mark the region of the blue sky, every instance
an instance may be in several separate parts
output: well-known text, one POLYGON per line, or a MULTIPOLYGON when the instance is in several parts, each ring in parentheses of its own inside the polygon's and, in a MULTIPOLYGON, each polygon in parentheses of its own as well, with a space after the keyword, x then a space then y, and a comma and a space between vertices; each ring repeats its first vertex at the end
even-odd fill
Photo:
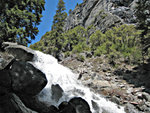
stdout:
MULTIPOLYGON (((50 31, 52 25, 53 17, 54 16, 57 9, 57 5, 59 0, 45 0, 46 4, 45 2, 45 11, 42 12, 43 16, 41 20, 42 20, 39 26, 38 25, 39 31, 38 35, 37 35, 35 40, 34 41, 33 39, 31 44, 33 44, 41 39, 42 36, 48 31, 50 31)), ((82 3, 83 0, 64 0, 67 14, 70 9, 71 9, 73 10, 78 2, 79 4, 82 3)))

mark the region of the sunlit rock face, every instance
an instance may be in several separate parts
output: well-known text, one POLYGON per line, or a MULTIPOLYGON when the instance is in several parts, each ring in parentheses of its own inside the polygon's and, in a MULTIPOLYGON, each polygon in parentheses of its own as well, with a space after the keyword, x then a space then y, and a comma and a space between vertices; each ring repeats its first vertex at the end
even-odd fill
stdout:
POLYGON ((83 0, 85 1, 81 4, 76 6, 76 7, 71 13, 70 11, 70 15, 67 17, 66 22, 64 29, 67 30, 74 28, 76 26, 81 25, 85 27, 87 27, 91 25, 95 26, 98 29, 104 32, 108 29, 115 26, 118 26, 124 23, 130 24, 131 23, 135 23, 135 19, 134 12, 135 1, 133 0, 83 0))

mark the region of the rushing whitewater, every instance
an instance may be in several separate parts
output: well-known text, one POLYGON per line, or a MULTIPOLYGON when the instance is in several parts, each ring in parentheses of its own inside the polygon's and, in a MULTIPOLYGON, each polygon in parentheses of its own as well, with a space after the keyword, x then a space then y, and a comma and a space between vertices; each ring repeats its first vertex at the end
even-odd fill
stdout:
POLYGON ((87 101, 89 103, 92 113, 101 113, 105 112, 110 113, 125 113, 124 108, 122 107, 118 107, 118 105, 106 100, 107 99, 101 97, 101 95, 97 94, 95 94, 88 88, 82 85, 77 79, 77 77, 72 71, 65 67, 59 64, 58 63, 56 59, 50 55, 47 55, 42 53, 36 50, 33 62, 34 66, 35 66, 43 72, 44 72, 47 78, 48 82, 48 83, 44 89, 42 90, 38 96, 39 100, 46 103, 50 105, 53 104, 56 106, 58 106, 61 102, 65 101, 69 101, 71 98, 76 97, 81 97, 87 101), (50 97, 52 97, 51 90, 51 85, 53 84, 59 84, 63 90, 63 95, 59 101, 57 102, 50 97), (93 101, 98 104, 98 108, 96 111, 92 106, 92 101, 93 101))

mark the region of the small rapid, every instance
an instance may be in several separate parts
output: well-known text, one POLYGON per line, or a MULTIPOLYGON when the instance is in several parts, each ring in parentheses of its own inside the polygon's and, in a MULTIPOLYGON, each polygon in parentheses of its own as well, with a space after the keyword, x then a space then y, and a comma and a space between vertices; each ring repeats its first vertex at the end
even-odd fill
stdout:
POLYGON ((71 98, 76 97, 80 97, 86 100, 90 106, 92 113, 104 113, 102 112, 111 113, 125 113, 124 108, 117 105, 107 100, 100 95, 98 94, 93 93, 95 92, 90 91, 90 89, 82 85, 82 84, 78 79, 77 81, 77 76, 69 69, 59 64, 57 60, 53 56, 45 54, 41 52, 37 51, 35 51, 35 55, 32 63, 33 63, 34 66, 42 71, 46 75, 48 82, 46 86, 40 93, 38 96, 39 100, 47 104, 52 105, 58 106, 61 102, 65 101, 69 101, 71 98), (58 102, 51 98, 52 96, 51 92, 51 88, 52 84, 59 84, 63 90, 63 95, 59 100, 58 102), (93 102, 97 104, 98 108, 96 110, 93 106, 93 102))

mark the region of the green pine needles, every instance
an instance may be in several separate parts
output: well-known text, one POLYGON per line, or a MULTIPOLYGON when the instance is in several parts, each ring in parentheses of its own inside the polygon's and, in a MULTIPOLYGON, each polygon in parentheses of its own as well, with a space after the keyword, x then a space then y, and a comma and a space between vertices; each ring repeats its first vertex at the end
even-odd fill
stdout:
POLYGON ((42 15, 42 11, 44 10, 44 6, 45 2, 44 0, 2 0, 0 4, 0 44, 5 41, 17 42, 21 44, 26 45, 32 40, 30 39, 35 39, 35 37, 37 34, 39 32, 37 27, 36 26, 40 23, 42 15))
MULTIPOLYGON (((91 26, 86 29, 84 27, 80 26, 78 26, 63 33, 61 35, 64 40, 64 41, 61 46, 62 46, 62 52, 60 53, 64 53, 66 57, 72 54, 76 54, 81 53, 87 51, 93 53, 94 56, 98 56, 105 55, 109 57, 110 58, 117 59, 122 57, 128 59, 132 63, 139 63, 141 60, 142 56, 140 51, 141 51, 140 37, 141 31, 136 29, 134 25, 123 25, 119 27, 114 27, 104 33, 103 33, 99 30, 96 31, 90 35, 89 36, 90 29, 94 29, 94 27, 91 27, 91 26)), ((54 52, 52 48, 54 47, 53 44, 55 42, 55 38, 53 34, 53 31, 49 31, 51 32, 47 32, 42 38, 41 41, 35 44, 30 46, 33 49, 44 51, 45 53, 52 54, 54 52)))

